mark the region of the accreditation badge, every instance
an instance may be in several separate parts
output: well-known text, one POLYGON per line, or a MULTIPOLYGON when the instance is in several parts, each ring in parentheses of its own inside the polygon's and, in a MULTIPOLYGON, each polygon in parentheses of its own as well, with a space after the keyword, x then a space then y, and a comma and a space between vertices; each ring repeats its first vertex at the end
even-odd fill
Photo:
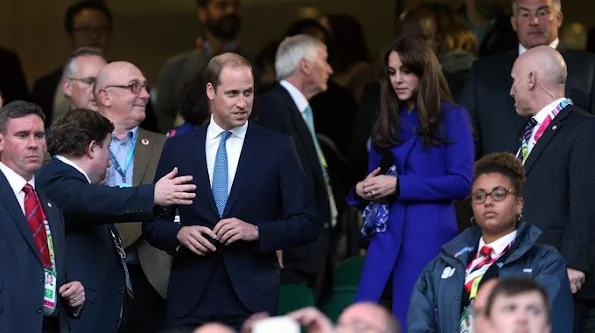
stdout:
POLYGON ((49 269, 44 269, 45 282, 44 287, 44 297, 43 301, 44 307, 51 309, 56 309, 56 299, 57 301, 56 292, 57 288, 56 287, 56 271, 49 269))

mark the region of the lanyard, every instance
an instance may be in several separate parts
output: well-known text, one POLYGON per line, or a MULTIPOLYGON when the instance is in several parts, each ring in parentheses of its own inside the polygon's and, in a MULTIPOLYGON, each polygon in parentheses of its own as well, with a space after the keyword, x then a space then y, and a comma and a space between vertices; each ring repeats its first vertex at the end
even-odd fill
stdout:
POLYGON ((111 149, 109 149, 109 153, 112 164, 115 170, 119 173, 122 178, 124 183, 127 183, 126 172, 130 166, 134 156, 134 152, 137 141, 138 129, 134 134, 132 138, 132 144, 126 158, 124 168, 121 167, 118 161, 113 153, 111 149))
POLYGON ((548 115, 539 127, 535 134, 533 138, 534 142, 537 142, 540 138, 544 132, 549 126, 552 120, 556 117, 558 113, 568 105, 572 105, 572 101, 571 100, 566 98, 567 99, 562 100, 559 105, 556 106, 548 115))

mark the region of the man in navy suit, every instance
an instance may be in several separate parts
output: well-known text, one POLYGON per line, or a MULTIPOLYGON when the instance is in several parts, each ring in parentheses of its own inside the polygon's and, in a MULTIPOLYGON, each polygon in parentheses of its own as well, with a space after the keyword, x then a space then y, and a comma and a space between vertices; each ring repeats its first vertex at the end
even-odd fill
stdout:
POLYGON ((314 242, 308 245, 283 251, 283 269, 281 273, 281 282, 304 284, 315 290, 315 294, 319 294, 328 257, 332 226, 336 224, 338 214, 328 173, 326 160, 316 136, 313 111, 309 103, 311 98, 326 90, 328 78, 333 72, 327 61, 327 48, 320 40, 307 35, 298 35, 285 38, 278 48, 275 63, 279 83, 257 99, 258 124, 274 131, 291 136, 294 140, 301 164, 309 184, 323 228, 321 236, 314 242))
POLYGON ((134 221, 154 221, 155 205, 190 204, 195 195, 186 191, 195 191, 196 185, 186 183, 192 180, 191 176, 175 177, 177 170, 172 171, 154 184, 150 184, 127 188, 111 187, 99 185, 105 181, 107 169, 110 163, 109 148, 114 125, 106 118, 98 113, 87 109, 73 109, 60 116, 52 126, 49 141, 49 149, 53 157, 51 161, 44 165, 37 176, 39 188, 59 206, 65 217, 67 257, 70 277, 78 279, 86 286, 87 303, 84 316, 71 326, 74 332, 97 333, 116 333, 126 319, 131 299, 134 295, 134 287, 131 283, 126 264, 126 256, 118 231, 112 223, 134 221))
POLYGON ((198 186, 197 197, 193 205, 169 208, 155 223, 144 223, 143 233, 150 244, 171 254, 173 258, 168 290, 166 318, 168 327, 189 331, 208 321, 218 321, 238 329, 252 313, 264 311, 276 313, 280 277, 279 266, 275 251, 311 243, 318 238, 322 229, 299 159, 291 139, 287 136, 264 129, 248 121, 252 109, 254 94, 254 81, 251 66, 247 60, 237 54, 226 53, 213 58, 206 67, 206 90, 212 115, 210 123, 199 128, 195 132, 169 139, 164 146, 156 174, 156 179, 175 166, 183 173, 194 175, 198 186), (180 223, 173 223, 176 209, 179 211, 180 223))
POLYGON ((46 147, 44 132, 44 114, 39 107, 31 103, 20 101, 14 101, 6 105, 0 114, 0 215, 3 219, 0 223, 0 333, 25 332, 56 332, 64 333, 69 331, 68 315, 77 318, 85 300, 85 292, 80 282, 67 282, 65 256, 66 254, 63 217, 57 207, 44 196, 36 193, 34 173, 40 168, 46 147))

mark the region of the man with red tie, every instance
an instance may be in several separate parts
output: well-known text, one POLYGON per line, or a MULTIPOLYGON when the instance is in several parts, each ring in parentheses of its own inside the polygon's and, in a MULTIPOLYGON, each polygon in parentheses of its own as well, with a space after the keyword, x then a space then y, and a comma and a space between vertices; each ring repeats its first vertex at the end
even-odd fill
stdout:
POLYGON ((66 250, 63 218, 61 212, 44 196, 36 192, 34 173, 40 168, 46 148, 44 132, 44 114, 39 107, 31 103, 20 101, 15 101, 4 106, 0 115, 0 273, 0 333, 23 332, 64 333, 69 331, 68 316, 77 318, 85 301, 85 293, 83 287, 79 281, 67 282, 65 255, 66 250))

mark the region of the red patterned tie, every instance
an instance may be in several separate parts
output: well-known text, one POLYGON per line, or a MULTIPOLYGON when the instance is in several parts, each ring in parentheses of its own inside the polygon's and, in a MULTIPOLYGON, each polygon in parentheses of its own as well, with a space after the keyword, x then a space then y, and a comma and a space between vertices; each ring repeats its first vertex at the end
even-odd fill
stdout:
POLYGON ((51 262, 48 247, 48 242, 47 235, 44 224, 44 213, 39 199, 34 189, 30 184, 26 184, 23 189, 25 193, 24 208, 25 206, 25 216, 28 224, 32 232, 34 242, 39 252, 42 263, 44 268, 51 268, 51 262))
POLYGON ((465 287, 468 292, 470 292, 474 281, 478 278, 480 278, 484 276, 478 272, 482 267, 492 261, 491 255, 493 250, 491 247, 484 245, 481 249, 479 254, 477 258, 472 261, 467 268, 468 272, 465 283, 465 287))

